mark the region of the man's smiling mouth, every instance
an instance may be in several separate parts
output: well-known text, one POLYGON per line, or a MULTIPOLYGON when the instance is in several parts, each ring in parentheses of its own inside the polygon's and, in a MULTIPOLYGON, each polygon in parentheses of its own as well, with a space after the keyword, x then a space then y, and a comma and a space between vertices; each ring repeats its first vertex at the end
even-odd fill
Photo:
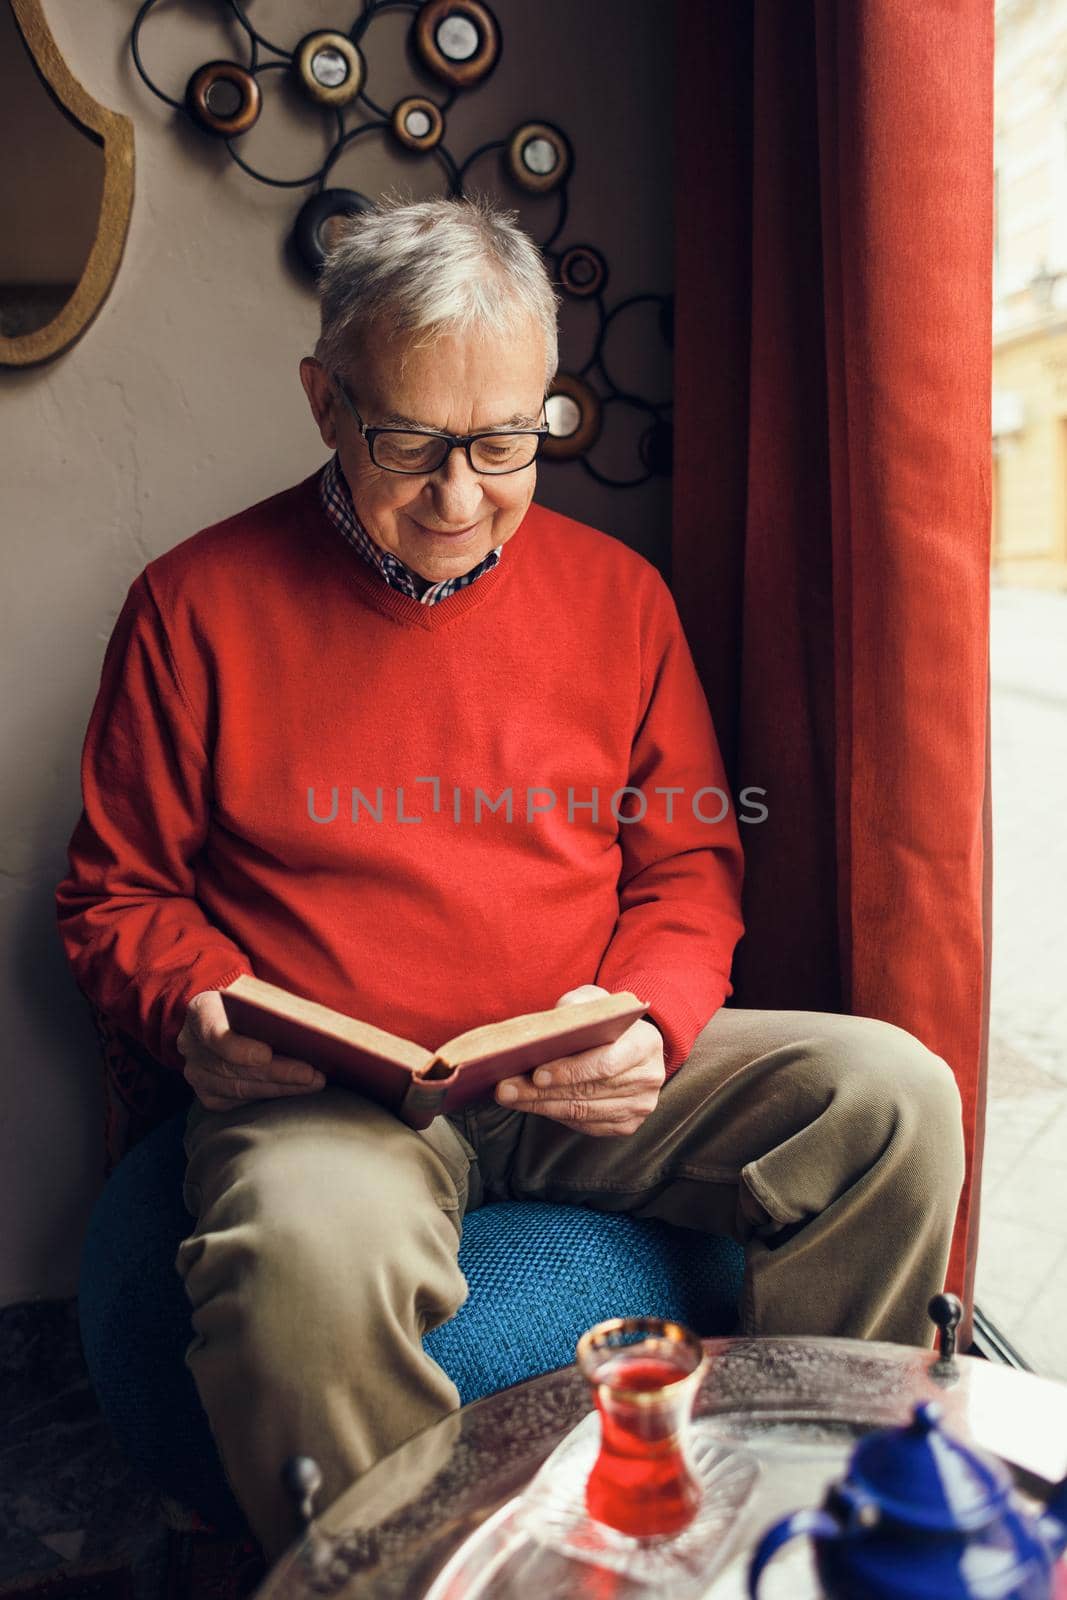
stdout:
POLYGON ((433 535, 445 537, 457 537, 473 531, 481 524, 477 522, 462 528, 431 528, 416 521, 417 526, 423 531, 433 535))

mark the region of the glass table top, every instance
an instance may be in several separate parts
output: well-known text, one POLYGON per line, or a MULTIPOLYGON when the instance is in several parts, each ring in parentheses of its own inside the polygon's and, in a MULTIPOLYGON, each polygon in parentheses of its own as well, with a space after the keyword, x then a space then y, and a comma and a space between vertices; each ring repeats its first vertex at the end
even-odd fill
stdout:
MULTIPOLYGON (((407 1441, 340 1496, 274 1566, 256 1600, 300 1600, 312 1596, 461 1600, 484 1595, 499 1600, 534 1594, 538 1600, 633 1600, 658 1591, 609 1569, 569 1559, 539 1541, 530 1507, 531 1484, 544 1464, 594 1410, 582 1374, 573 1365, 475 1402, 407 1441)), ((934 1352, 900 1345, 829 1338, 706 1339, 709 1365, 694 1408, 694 1430, 705 1450, 759 1464, 734 1515, 717 1522, 699 1581, 671 1583, 672 1599, 741 1600, 748 1557, 760 1533, 781 1514, 820 1503, 827 1485, 841 1476, 855 1442, 865 1431, 906 1422, 918 1400, 938 1400, 947 1430, 1002 1457, 1027 1503, 1067 1472, 1067 1386, 977 1358, 959 1357, 945 1369, 934 1352)), ((799 1541, 773 1563, 761 1591, 769 1600, 805 1600, 816 1595, 807 1545, 799 1541)))

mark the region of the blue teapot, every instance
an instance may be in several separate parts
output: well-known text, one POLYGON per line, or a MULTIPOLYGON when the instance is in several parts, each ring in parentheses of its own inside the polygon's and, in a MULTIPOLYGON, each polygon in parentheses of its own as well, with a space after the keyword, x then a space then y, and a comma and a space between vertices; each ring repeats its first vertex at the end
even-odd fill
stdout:
POLYGON ((845 1479, 829 1488, 822 1509, 797 1512, 771 1527, 757 1546, 748 1573, 749 1600, 757 1600, 761 1574, 782 1545, 798 1535, 812 1536, 818 1577, 828 1600, 915 1600, 1052 1600, 1053 1567, 1067 1545, 1067 1478, 1055 1489, 1043 1515, 1034 1522, 1014 1503, 1011 1477, 997 1459, 966 1447, 940 1427, 941 1408, 935 1402, 918 1403, 909 1426, 871 1433, 855 1448, 845 1479))

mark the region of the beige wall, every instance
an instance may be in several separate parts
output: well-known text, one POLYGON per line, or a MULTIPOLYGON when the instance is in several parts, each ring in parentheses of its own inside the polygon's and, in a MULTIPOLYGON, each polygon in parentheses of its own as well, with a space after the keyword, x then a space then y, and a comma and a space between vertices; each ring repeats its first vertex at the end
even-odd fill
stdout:
MULTIPOLYGON (((88 1209, 99 1186, 100 1108, 95 1040, 55 934, 53 895, 79 808, 78 760, 105 644, 130 583, 146 562, 203 526, 304 476, 325 459, 297 378, 297 364, 315 336, 314 300, 285 265, 284 238, 300 192, 270 190, 248 179, 214 146, 185 126, 136 79, 125 44, 132 6, 44 0, 51 26, 74 72, 99 100, 132 116, 136 132, 136 199, 125 260, 109 300, 81 343, 46 368, 0 372, 5 747, 7 764, 0 821, 5 1095, 0 1123, 0 1302, 72 1292, 88 1209)), ((556 121, 570 133, 578 155, 564 242, 596 243, 612 265, 609 303, 635 292, 671 287, 670 0, 493 0, 504 34, 504 56, 490 84, 462 99, 451 114, 449 146, 458 156, 535 115, 556 121)), ((621 493, 600 488, 577 467, 543 467, 537 497, 653 553, 666 547, 669 485, 621 493)), ((234 49, 204 3, 165 7, 144 32, 145 57, 163 85, 177 95, 195 65, 234 49)), ((367 137, 334 180, 373 195, 398 184, 416 195, 443 192, 439 166, 391 157, 379 136, 367 137)), ((276 94, 248 156, 267 165, 273 140, 281 176, 319 160, 317 119, 282 109, 276 94)), ((368 92, 385 105, 423 84, 402 52, 405 13, 387 13, 372 28, 368 92)), ((616 379, 658 399, 669 393, 670 373, 650 321, 637 316, 632 335, 610 346, 616 379)), ((339 17, 336 0, 255 0, 256 25, 288 42, 339 17)), ((555 202, 523 202, 481 162, 470 181, 501 196, 540 237, 555 202)), ((564 319, 563 363, 585 360, 591 308, 570 307, 564 319)))

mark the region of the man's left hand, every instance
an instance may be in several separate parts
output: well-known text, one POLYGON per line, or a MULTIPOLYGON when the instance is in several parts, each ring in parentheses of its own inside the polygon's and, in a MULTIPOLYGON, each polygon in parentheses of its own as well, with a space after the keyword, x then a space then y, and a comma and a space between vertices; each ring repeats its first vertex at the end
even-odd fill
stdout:
MULTIPOLYGON (((569 1129, 595 1136, 616 1136, 634 1133, 655 1107, 665 1078, 662 1035, 654 1025, 641 1017, 610 1045, 594 1047, 544 1064, 533 1073, 502 1080, 494 1092, 497 1102, 509 1109, 530 1112, 556 1120, 569 1129)), ((556 1005, 571 1004, 603 996, 611 992, 594 985, 584 985, 561 996, 556 1005)))

